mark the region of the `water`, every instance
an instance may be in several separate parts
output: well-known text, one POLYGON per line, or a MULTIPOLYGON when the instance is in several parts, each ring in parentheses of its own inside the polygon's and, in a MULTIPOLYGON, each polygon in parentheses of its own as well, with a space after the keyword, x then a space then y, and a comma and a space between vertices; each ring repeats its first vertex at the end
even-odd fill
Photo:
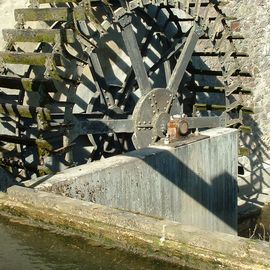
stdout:
POLYGON ((158 270, 187 269, 188 268, 181 268, 161 262, 155 261, 151 259, 142 258, 131 254, 113 249, 108 249, 98 246, 94 246, 87 241, 73 237, 69 237, 52 233, 42 229, 31 227, 10 222, 6 219, 0 217, 0 270, 34 270, 32 269, 47 270, 55 269, 58 270, 90 270, 115 269, 120 270, 147 269, 151 270, 158 269, 158 270))
POLYGON ((239 225, 239 236, 249 238, 262 240, 270 242, 270 203, 269 203, 265 205, 254 214, 248 217, 241 221, 239 225))
POLYGON ((270 243, 270 203, 264 206, 261 211, 260 217, 259 217, 255 226, 252 230, 252 232, 255 238, 266 241, 269 241, 270 243))

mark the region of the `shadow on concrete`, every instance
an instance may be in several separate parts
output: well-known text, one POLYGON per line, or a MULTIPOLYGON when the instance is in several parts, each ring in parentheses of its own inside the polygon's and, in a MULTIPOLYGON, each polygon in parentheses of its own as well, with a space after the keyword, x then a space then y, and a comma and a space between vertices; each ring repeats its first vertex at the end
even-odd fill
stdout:
MULTIPOLYGON (((207 172, 207 168, 204 160, 195 160, 190 166, 179 159, 171 152, 166 150, 161 150, 157 159, 154 154, 145 157, 145 152, 151 153, 155 153, 156 148, 147 148, 147 149, 126 154, 128 156, 138 157, 155 171, 166 179, 163 188, 160 189, 160 194, 155 194, 156 199, 164 201, 161 211, 166 215, 167 210, 166 207, 171 208, 172 213, 177 208, 181 210, 179 213, 173 213, 174 216, 173 220, 180 219, 183 224, 189 224, 195 222, 199 218, 203 218, 203 213, 201 209, 197 211, 193 207, 197 205, 206 209, 205 214, 209 211, 222 222, 235 231, 237 227, 237 182, 234 176, 225 170, 211 179, 207 179, 201 178, 214 174, 214 167, 207 172), (189 196, 188 200, 191 204, 186 203, 184 206, 176 205, 181 203, 182 192, 189 196), (166 180, 174 185, 170 188, 166 188, 166 180), (176 187, 181 193, 173 192, 176 187), (165 201, 170 199, 171 205, 165 201), (190 168, 194 167, 197 172, 190 168), (192 203, 193 199, 197 203, 192 203)), ((218 226, 216 218, 204 222, 209 224, 209 229, 218 226)), ((215 156, 218 159, 222 159, 222 157, 215 156)), ((153 190, 155 181, 153 178, 153 190)))

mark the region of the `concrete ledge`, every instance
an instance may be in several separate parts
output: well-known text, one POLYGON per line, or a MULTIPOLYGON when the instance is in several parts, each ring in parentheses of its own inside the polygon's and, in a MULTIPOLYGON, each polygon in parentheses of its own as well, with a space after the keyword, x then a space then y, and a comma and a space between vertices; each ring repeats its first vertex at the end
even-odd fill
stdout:
POLYGON ((216 232, 211 233, 188 226, 181 225, 176 222, 157 219, 96 204, 75 199, 68 198, 57 195, 25 188, 21 187, 13 187, 8 189, 7 195, 0 200, 0 207, 1 211, 12 213, 14 215, 25 217, 47 224, 54 225, 104 243, 104 244, 116 246, 149 256, 153 256, 157 258, 196 269, 270 269, 270 247, 269 243, 263 242, 259 242, 230 235, 216 232))

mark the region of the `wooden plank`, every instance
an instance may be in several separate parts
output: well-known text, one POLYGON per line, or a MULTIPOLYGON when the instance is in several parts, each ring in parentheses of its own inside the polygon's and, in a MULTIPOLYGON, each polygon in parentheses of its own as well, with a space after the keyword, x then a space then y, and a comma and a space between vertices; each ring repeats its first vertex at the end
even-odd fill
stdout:
MULTIPOLYGON (((191 89, 193 89, 197 92, 201 92, 216 93, 220 93, 224 94, 226 91, 226 87, 222 86, 220 87, 202 86, 196 86, 191 89)), ((240 87, 234 87, 230 92, 230 94, 240 94, 238 93, 245 94, 252 94, 252 91, 253 90, 240 87)))
POLYGON ((38 2, 40 4, 44 4, 48 3, 52 4, 56 3, 54 4, 61 3, 73 3, 71 2, 76 3, 81 1, 77 0, 31 0, 30 3, 34 3, 38 2))
MULTIPOLYGON (((35 4, 37 2, 40 4, 45 4, 49 3, 52 4, 56 3, 54 4, 61 3, 77 3, 82 1, 79 0, 32 0, 29 2, 35 4)), ((90 2, 102 2, 99 0, 90 0, 90 2)))
MULTIPOLYGON (((191 71, 193 74, 200 75, 217 76, 224 76, 223 71, 219 70, 206 70, 193 68, 191 71)), ((249 72, 243 71, 239 71, 241 72, 236 72, 230 76, 237 77, 237 76, 244 77, 252 77, 252 74, 249 72)))
MULTIPOLYGON (((4 63, 15 64, 32 65, 39 66, 43 66, 47 63, 46 62, 47 59, 52 57, 52 54, 48 53, 35 53, 15 52, 0 52, 0 59, 2 59, 4 63)), ((54 54, 53 58, 55 65, 60 66, 61 66, 65 63, 63 63, 61 55, 57 54, 54 54)))
POLYGON ((58 39, 62 41, 64 43, 74 43, 75 39, 73 31, 70 29, 4 29, 3 32, 3 36, 5 41, 22 42, 37 42, 54 43, 58 39))
POLYGON ((22 22, 31 21, 70 21, 74 19, 79 20, 85 20, 85 10, 81 7, 77 7, 73 9, 64 7, 60 7, 56 8, 44 8, 40 9, 36 8, 18 9, 15 10, 15 20, 19 22, 24 21, 22 22))
POLYGON ((55 92, 57 91, 52 80, 50 79, 36 79, 26 78, 12 77, 8 76, 0 75, 0 87, 2 87, 12 89, 16 89, 18 90, 23 89, 30 92, 33 91, 38 91, 40 86, 40 85, 44 85, 45 89, 49 92, 55 92))
MULTIPOLYGON (((214 104, 201 104, 195 103, 197 104, 194 104, 195 109, 199 111, 204 111, 208 110, 213 111, 228 111, 226 105, 214 104)), ((245 107, 239 104, 236 106, 233 104, 231 104, 232 107, 228 110, 232 110, 234 111, 241 110, 243 113, 248 114, 252 114, 254 113, 253 109, 249 107, 245 107)))
MULTIPOLYGON (((193 54, 193 56, 200 56, 217 57, 224 56, 228 53, 224 51, 195 51, 193 54)), ((227 56, 230 57, 249 57, 249 55, 248 54, 244 52, 233 51, 227 56)))
POLYGON ((17 105, 5 103, 0 103, 0 114, 10 116, 19 116, 25 118, 35 118, 39 112, 40 113, 44 116, 44 119, 50 120, 50 111, 46 108, 29 106, 25 105, 17 105))

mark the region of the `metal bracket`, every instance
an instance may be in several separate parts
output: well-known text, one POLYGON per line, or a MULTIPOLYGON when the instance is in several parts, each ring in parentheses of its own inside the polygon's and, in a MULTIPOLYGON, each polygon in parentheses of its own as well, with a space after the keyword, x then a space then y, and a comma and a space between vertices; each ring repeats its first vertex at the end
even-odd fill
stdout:
POLYGON ((227 114, 223 113, 220 117, 219 115, 219 122, 221 127, 226 127, 226 122, 227 114))
POLYGON ((129 2, 129 10, 131 11, 139 7, 140 5, 139 6, 140 1, 136 0, 132 0, 134 1, 129 2))
POLYGON ((4 61, 2 57, 0 57, 0 74, 3 74, 5 71, 6 70, 4 61))
POLYGON ((5 50, 10 50, 14 45, 14 41, 12 35, 8 34, 7 33, 6 40, 5 50))
POLYGON ((53 59, 53 57, 48 57, 46 60, 46 61, 45 65, 46 69, 44 73, 44 77, 47 78, 55 78, 57 80, 61 80, 59 76, 56 71, 56 68, 55 63, 53 59))
POLYGON ((62 51, 61 43, 62 45, 61 39, 61 35, 56 35, 54 41, 53 51, 56 52, 61 53, 62 51))
POLYGON ((49 128, 49 122, 47 121, 50 121, 50 111, 48 109, 42 108, 37 108, 37 114, 36 118, 39 131, 40 130, 45 130, 49 128))
POLYGON ((86 13, 91 12, 92 14, 91 7, 91 1, 87 0, 82 0, 81 2, 81 6, 84 7, 84 8, 86 12, 86 13))
POLYGON ((34 8, 39 8, 40 5, 38 0, 29 0, 29 7, 34 8))
POLYGON ((127 10, 121 7, 122 8, 117 8, 119 9, 115 10, 114 14, 114 18, 113 18, 115 22, 119 22, 119 21, 123 16, 128 14, 127 10))
POLYGON ((15 26, 16 29, 24 29, 25 23, 24 17, 23 14, 18 14, 17 20, 17 24, 15 26))
POLYGON ((128 14, 126 14, 122 16, 118 21, 121 27, 124 28, 129 25, 130 25, 132 20, 130 15, 128 14))
POLYGON ((163 4, 163 0, 155 0, 155 5, 157 6, 161 6, 159 5, 163 4))
POLYGON ((101 36, 105 35, 106 34, 106 30, 103 28, 101 24, 98 20, 94 14, 92 10, 91 1, 89 0, 84 0, 81 2, 81 6, 84 8, 85 14, 85 16, 89 19, 90 23, 92 23, 101 36))
POLYGON ((201 26, 199 26, 196 22, 195 25, 195 32, 198 36, 199 38, 203 36, 205 33, 201 26))

